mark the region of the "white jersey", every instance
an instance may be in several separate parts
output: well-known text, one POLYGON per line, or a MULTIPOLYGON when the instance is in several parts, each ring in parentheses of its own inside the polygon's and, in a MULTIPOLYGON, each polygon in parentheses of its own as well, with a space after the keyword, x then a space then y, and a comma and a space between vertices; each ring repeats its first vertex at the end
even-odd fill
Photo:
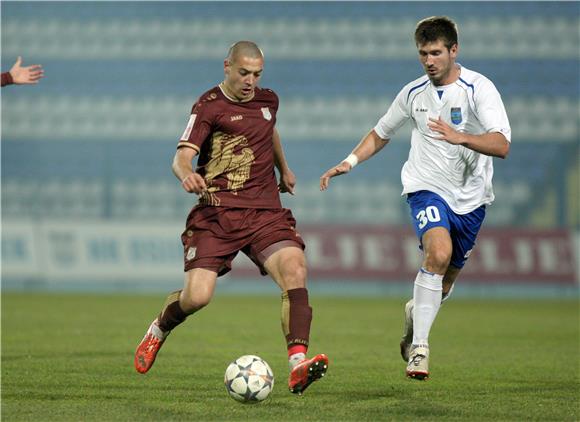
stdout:
POLYGON ((442 135, 431 130, 427 125, 430 117, 435 119, 439 117, 456 130, 474 135, 496 132, 502 133, 511 143, 511 130, 505 109, 499 93, 493 83, 481 74, 461 67, 460 78, 455 82, 446 86, 434 86, 426 75, 406 85, 399 93, 387 112, 379 121, 373 130, 383 139, 390 139, 393 135, 408 119, 412 119, 411 147, 408 159, 402 170, 403 195, 421 190, 427 190, 440 195, 456 214, 466 214, 484 204, 491 204, 494 199, 492 184, 493 169, 492 158, 462 146, 435 139, 442 135))

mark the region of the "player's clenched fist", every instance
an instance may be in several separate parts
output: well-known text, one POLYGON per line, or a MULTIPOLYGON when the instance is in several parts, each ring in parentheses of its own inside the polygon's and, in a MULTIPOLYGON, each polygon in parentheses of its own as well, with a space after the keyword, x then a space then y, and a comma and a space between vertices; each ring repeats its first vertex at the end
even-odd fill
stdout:
POLYGON ((192 173, 183 179, 182 184, 183 187, 187 192, 192 193, 200 194, 204 192, 207 188, 205 181, 202 176, 197 173, 192 173))
POLYGON ((325 172, 320 179, 320 190, 323 191, 327 189, 331 178, 337 176, 344 174, 349 172, 352 168, 351 164, 345 161, 341 162, 341 163, 325 172))

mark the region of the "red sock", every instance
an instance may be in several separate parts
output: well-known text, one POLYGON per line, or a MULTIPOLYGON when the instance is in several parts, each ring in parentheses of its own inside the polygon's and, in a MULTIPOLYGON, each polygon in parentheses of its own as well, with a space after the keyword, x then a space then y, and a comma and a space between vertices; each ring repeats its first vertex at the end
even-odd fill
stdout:
POLYGON ((295 354, 299 353, 303 353, 305 356, 307 352, 307 348, 305 345, 299 344, 294 344, 288 347, 288 357, 290 357, 295 354))

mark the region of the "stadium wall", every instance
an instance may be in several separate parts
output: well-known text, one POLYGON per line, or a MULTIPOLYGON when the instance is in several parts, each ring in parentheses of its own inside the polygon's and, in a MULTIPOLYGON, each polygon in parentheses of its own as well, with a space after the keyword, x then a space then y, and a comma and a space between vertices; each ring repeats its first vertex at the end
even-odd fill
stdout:
MULTIPOLYGON (((43 288, 80 286, 88 290, 104 290, 124 285, 134 285, 135 289, 148 288, 169 289, 182 281, 183 251, 178 235, 182 229, 181 224, 149 222, 145 227, 142 222, 64 221, 49 221, 37 222, 21 220, 3 226, 2 247, 2 277, 5 287, 12 288, 38 287, 43 288)), ((309 265, 309 279, 311 283, 332 280, 335 284, 354 283, 360 287, 367 283, 410 283, 420 265, 420 254, 414 232, 398 227, 363 225, 307 225, 299 227, 307 246, 307 257, 309 265)), ((566 229, 484 229, 461 277, 461 283, 469 285, 549 285, 570 292, 578 286, 579 280, 577 264, 578 251, 575 237, 566 229)), ((258 271, 248 258, 241 254, 236 258, 230 280, 253 281, 259 278, 258 271)))

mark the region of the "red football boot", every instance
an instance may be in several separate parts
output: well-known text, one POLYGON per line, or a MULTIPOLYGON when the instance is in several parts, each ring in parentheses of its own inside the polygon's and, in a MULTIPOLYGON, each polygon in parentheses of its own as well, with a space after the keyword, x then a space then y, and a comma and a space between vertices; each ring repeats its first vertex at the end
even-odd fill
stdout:
POLYGON ((325 354, 319 354, 310 359, 305 359, 298 363, 290 372, 288 383, 290 392, 292 393, 301 395, 313 382, 323 377, 327 370, 329 361, 325 354))
POLYGON ((135 367, 137 371, 144 374, 151 368, 155 360, 157 354, 165 340, 168 334, 162 331, 157 324, 157 319, 153 321, 136 351, 134 361, 135 367))

